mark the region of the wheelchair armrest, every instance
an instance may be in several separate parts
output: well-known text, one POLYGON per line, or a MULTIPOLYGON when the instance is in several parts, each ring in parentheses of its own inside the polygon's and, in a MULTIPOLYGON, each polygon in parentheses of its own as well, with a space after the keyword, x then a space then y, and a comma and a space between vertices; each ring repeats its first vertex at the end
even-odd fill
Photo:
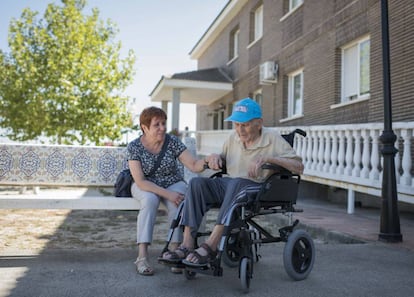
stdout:
POLYGON ((275 171, 275 173, 287 173, 291 174, 291 172, 289 170, 282 166, 274 164, 268 163, 266 163, 261 166, 262 169, 266 169, 275 171))

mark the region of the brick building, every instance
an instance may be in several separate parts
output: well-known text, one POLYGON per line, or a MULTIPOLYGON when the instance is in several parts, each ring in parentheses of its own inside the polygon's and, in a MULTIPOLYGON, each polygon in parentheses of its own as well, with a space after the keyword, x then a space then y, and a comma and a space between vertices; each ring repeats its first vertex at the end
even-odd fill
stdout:
MULTIPOLYGON (((178 73, 170 77, 163 77, 151 93, 152 101, 162 101, 165 108, 167 102, 172 102, 173 114, 178 117, 177 105, 181 102, 197 103, 197 130, 229 129, 231 124, 223 121, 231 112, 233 103, 239 99, 249 96, 260 102, 264 112, 265 126, 301 126, 383 122, 383 115, 381 13, 380 0, 230 0, 190 52, 190 57, 198 61, 198 69, 192 72, 178 73)), ((412 121, 414 117, 412 94, 414 83, 414 50, 411 44, 411 35, 414 30, 414 1, 394 0, 389 2, 389 20, 393 121, 412 121)), ((173 126, 178 127, 178 119, 173 120, 173 126)))

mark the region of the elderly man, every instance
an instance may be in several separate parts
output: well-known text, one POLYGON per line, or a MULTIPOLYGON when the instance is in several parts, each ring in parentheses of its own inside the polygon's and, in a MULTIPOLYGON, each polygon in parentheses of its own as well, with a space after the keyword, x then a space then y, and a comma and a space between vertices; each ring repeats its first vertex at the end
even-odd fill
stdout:
POLYGON ((162 261, 170 263, 178 263, 182 261, 185 265, 197 267, 205 265, 215 258, 217 247, 224 230, 224 218, 232 203, 237 199, 244 196, 251 191, 258 191, 261 184, 271 172, 260 168, 265 163, 272 163, 283 167, 295 173, 303 173, 301 158, 297 156, 293 148, 276 132, 263 127, 262 111, 259 105, 253 100, 249 98, 245 98, 236 103, 231 116, 225 121, 232 121, 235 130, 224 143, 221 155, 213 154, 205 158, 205 163, 212 169, 217 170, 221 168, 224 159, 229 177, 217 178, 192 178, 185 196, 181 223, 184 227, 184 236, 182 244, 175 251, 168 251, 163 254, 162 261), (211 207, 220 205, 217 221, 209 238, 194 251, 194 238, 205 214, 211 207))

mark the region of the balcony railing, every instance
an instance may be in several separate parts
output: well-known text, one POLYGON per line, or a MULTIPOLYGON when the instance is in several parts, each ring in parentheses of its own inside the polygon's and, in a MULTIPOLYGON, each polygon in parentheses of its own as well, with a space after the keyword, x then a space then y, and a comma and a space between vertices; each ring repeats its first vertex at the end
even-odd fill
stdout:
MULTIPOLYGON (((282 134, 288 133, 297 128, 304 130, 307 134, 306 138, 296 135, 294 143, 294 147, 297 153, 302 157, 305 168, 303 179, 312 182, 348 189, 348 212, 353 213, 354 191, 377 196, 381 196, 382 180, 382 169, 383 158, 381 152, 381 143, 379 139, 384 128, 383 123, 369 123, 367 124, 329 125, 298 127, 279 127, 271 128, 282 134)), ((414 155, 413 141, 414 131, 414 122, 394 122, 393 130, 397 137, 395 147, 399 150, 395 157, 396 177, 398 200, 414 204, 414 185, 412 156, 414 155)), ((205 155, 215 152, 220 153, 222 144, 232 130, 221 130, 219 131, 200 131, 196 132, 198 154, 205 155)))

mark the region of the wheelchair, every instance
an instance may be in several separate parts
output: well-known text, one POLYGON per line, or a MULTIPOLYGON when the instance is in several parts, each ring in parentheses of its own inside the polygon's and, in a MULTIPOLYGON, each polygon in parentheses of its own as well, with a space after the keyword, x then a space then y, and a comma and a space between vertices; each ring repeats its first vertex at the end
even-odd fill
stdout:
MULTIPOLYGON (((292 213, 304 211, 295 207, 300 180, 300 176, 292 173, 282 167, 266 163, 262 168, 275 170, 273 174, 266 179, 259 191, 247 197, 242 201, 235 201, 229 210, 224 223, 224 231, 217 250, 217 255, 214 260, 201 267, 188 266, 181 263, 167 263, 161 260, 158 262, 171 266, 184 269, 184 275, 189 280, 194 279, 197 273, 219 276, 223 275, 222 261, 229 267, 238 267, 241 286, 244 292, 249 292, 250 282, 253 276, 253 264, 260 260, 259 247, 263 244, 277 242, 284 242, 283 261, 286 273, 294 280, 298 281, 307 278, 311 271, 315 260, 315 250, 313 239, 305 230, 295 229, 299 223, 297 219, 293 222, 292 213), (272 214, 282 214, 288 216, 288 225, 278 229, 278 235, 274 235, 255 221, 256 217, 272 214)), ((171 224, 166 244, 159 259, 168 249, 174 230, 180 223, 183 202, 179 207, 176 217, 171 224)), ((283 136, 292 147, 294 138, 296 133, 306 137, 304 130, 297 129, 292 132, 283 136)), ((210 232, 198 232, 193 246, 198 247, 197 239, 202 236, 208 236, 210 232)), ((226 174, 225 169, 214 174, 209 178, 219 178, 226 174)))

